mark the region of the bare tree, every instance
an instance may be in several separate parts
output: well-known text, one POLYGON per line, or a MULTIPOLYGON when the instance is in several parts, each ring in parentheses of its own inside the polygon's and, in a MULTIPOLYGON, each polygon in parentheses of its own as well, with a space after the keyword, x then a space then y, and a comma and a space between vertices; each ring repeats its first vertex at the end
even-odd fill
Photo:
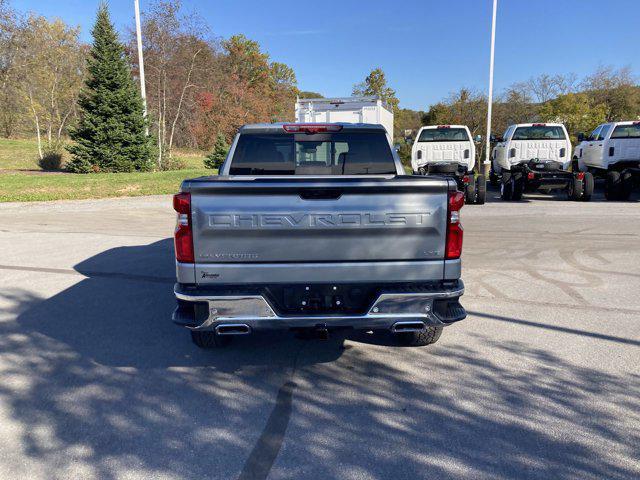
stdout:
POLYGON ((81 87, 85 60, 85 49, 79 40, 79 29, 69 27, 60 20, 50 21, 43 17, 32 15, 27 20, 19 35, 21 50, 18 57, 19 65, 19 77, 22 94, 28 105, 34 125, 37 139, 39 156, 43 158, 44 150, 55 150, 59 148, 70 117, 74 114, 78 95, 81 87), (43 135, 46 143, 43 147, 43 135))
POLYGON ((195 105, 195 94, 200 87, 202 78, 212 54, 212 46, 204 39, 207 29, 198 16, 182 14, 181 2, 177 0, 160 0, 153 4, 149 10, 143 13, 143 26, 144 50, 149 98, 149 107, 157 139, 158 153, 158 168, 165 168, 165 159, 171 159, 180 121, 185 113, 185 108, 195 105))
POLYGON ((544 103, 561 95, 575 91, 577 77, 573 72, 565 75, 559 74, 554 75, 544 74, 531 78, 524 84, 535 100, 539 103, 544 103))

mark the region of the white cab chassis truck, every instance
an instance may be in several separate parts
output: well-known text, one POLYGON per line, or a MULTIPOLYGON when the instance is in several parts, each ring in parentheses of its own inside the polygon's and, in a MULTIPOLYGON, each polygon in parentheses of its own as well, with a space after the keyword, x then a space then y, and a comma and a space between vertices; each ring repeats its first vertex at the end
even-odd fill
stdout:
POLYGON ((483 175, 474 173, 476 154, 475 143, 467 126, 461 125, 434 125, 421 127, 412 146, 411 161, 413 173, 417 175, 427 175, 432 174, 452 176, 457 182, 459 190, 465 193, 466 204, 484 204, 486 196, 486 180, 483 175))
POLYGON ((565 190, 569 199, 579 201, 589 201, 593 193, 594 179, 590 172, 570 172, 572 146, 565 126, 557 123, 528 123, 512 125, 508 127, 503 137, 495 139, 496 143, 492 155, 492 165, 490 179, 492 184, 496 184, 501 177, 500 186, 502 200, 520 200, 524 192, 541 191, 547 193, 559 189, 565 190))
POLYGON ((607 123, 599 125, 588 137, 581 132, 578 136, 579 143, 575 150, 572 162, 573 171, 589 172, 595 176, 605 178, 605 197, 609 200, 628 200, 633 190, 640 184, 640 121, 624 121, 607 123))
POLYGON ((366 124, 378 124, 383 126, 387 132, 389 143, 392 144, 394 131, 394 117, 391 109, 377 96, 363 96, 361 97, 327 98, 298 99, 295 106, 295 118, 297 123, 343 123, 366 124))

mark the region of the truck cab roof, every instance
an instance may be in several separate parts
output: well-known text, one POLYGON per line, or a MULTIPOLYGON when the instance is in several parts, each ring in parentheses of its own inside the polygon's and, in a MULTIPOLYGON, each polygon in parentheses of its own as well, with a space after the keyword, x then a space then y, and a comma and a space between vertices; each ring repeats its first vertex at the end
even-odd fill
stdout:
POLYGON ((284 127, 287 125, 311 126, 324 125, 333 125, 342 127, 342 131, 365 130, 379 130, 386 131, 384 127, 380 124, 362 123, 348 123, 344 122, 330 123, 311 123, 283 122, 279 122, 277 123, 268 123, 248 124, 241 127, 240 126, 239 133, 255 133, 259 131, 272 133, 279 131, 284 131, 284 127))

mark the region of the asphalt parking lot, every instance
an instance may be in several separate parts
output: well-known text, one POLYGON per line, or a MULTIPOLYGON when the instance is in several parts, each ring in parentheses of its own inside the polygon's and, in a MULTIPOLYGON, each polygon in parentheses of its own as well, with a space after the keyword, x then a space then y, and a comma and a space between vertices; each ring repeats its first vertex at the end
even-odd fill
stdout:
POLYGON ((393 348, 387 338, 367 335, 307 341, 284 335, 245 338, 225 350, 203 351, 193 346, 187 333, 171 323, 173 272, 172 234, 174 219, 169 196, 37 204, 4 204, 0 206, 0 473, 2 479, 445 479, 628 479, 640 477, 640 202, 608 203, 599 196, 591 203, 575 203, 547 197, 529 197, 523 202, 464 207, 465 242, 463 276, 468 290, 463 298, 469 319, 446 329, 438 344, 425 348, 393 348))

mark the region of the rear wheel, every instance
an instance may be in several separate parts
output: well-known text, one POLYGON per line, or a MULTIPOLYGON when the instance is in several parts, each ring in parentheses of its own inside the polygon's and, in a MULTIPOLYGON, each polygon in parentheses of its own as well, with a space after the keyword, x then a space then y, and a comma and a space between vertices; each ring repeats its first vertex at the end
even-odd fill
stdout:
POLYGON ((503 170, 501 184, 500 186, 501 190, 501 199, 507 201, 512 200, 513 192, 511 178, 511 173, 503 170))
POLYGON ((478 175, 476 178, 476 203, 480 205, 484 204, 486 199, 486 179, 484 175, 478 175))
POLYGON ((594 180, 593 174, 589 172, 585 172, 583 182, 583 194, 581 200, 584 201, 590 201, 593 194, 595 185, 594 180))
POLYGON ((476 203, 476 189, 475 178, 473 175, 469 175, 469 182, 465 186, 465 202, 468 204, 472 204, 476 203))
POLYGON ((499 183, 499 178, 497 174, 495 172, 491 166, 491 168, 489 174, 489 182, 492 187, 498 187, 499 183))
POLYGON ((512 200, 517 201, 521 200, 523 195, 524 187, 524 181, 523 177, 521 173, 516 173, 511 175, 512 191, 512 200))
POLYGON ((629 172, 625 171, 621 173, 620 196, 620 200, 628 200, 631 195, 633 188, 633 175, 629 172))
POLYGON ((604 193, 607 200, 620 200, 622 187, 621 184, 621 177, 620 172, 614 171, 613 170, 607 172, 605 180, 605 189, 604 193))
POLYGON ((575 173, 569 183, 567 190, 567 195, 569 200, 578 201, 582 198, 583 192, 583 180, 580 180, 575 173))
POLYGON ((227 336, 221 336, 212 331, 191 331, 191 336, 193 343, 197 345, 199 348, 208 349, 225 346, 231 344, 231 338, 227 336))
POLYGON ((404 346, 424 346, 436 343, 440 337, 443 329, 443 327, 426 327, 424 331, 410 332, 403 332, 395 334, 397 343, 404 346))

